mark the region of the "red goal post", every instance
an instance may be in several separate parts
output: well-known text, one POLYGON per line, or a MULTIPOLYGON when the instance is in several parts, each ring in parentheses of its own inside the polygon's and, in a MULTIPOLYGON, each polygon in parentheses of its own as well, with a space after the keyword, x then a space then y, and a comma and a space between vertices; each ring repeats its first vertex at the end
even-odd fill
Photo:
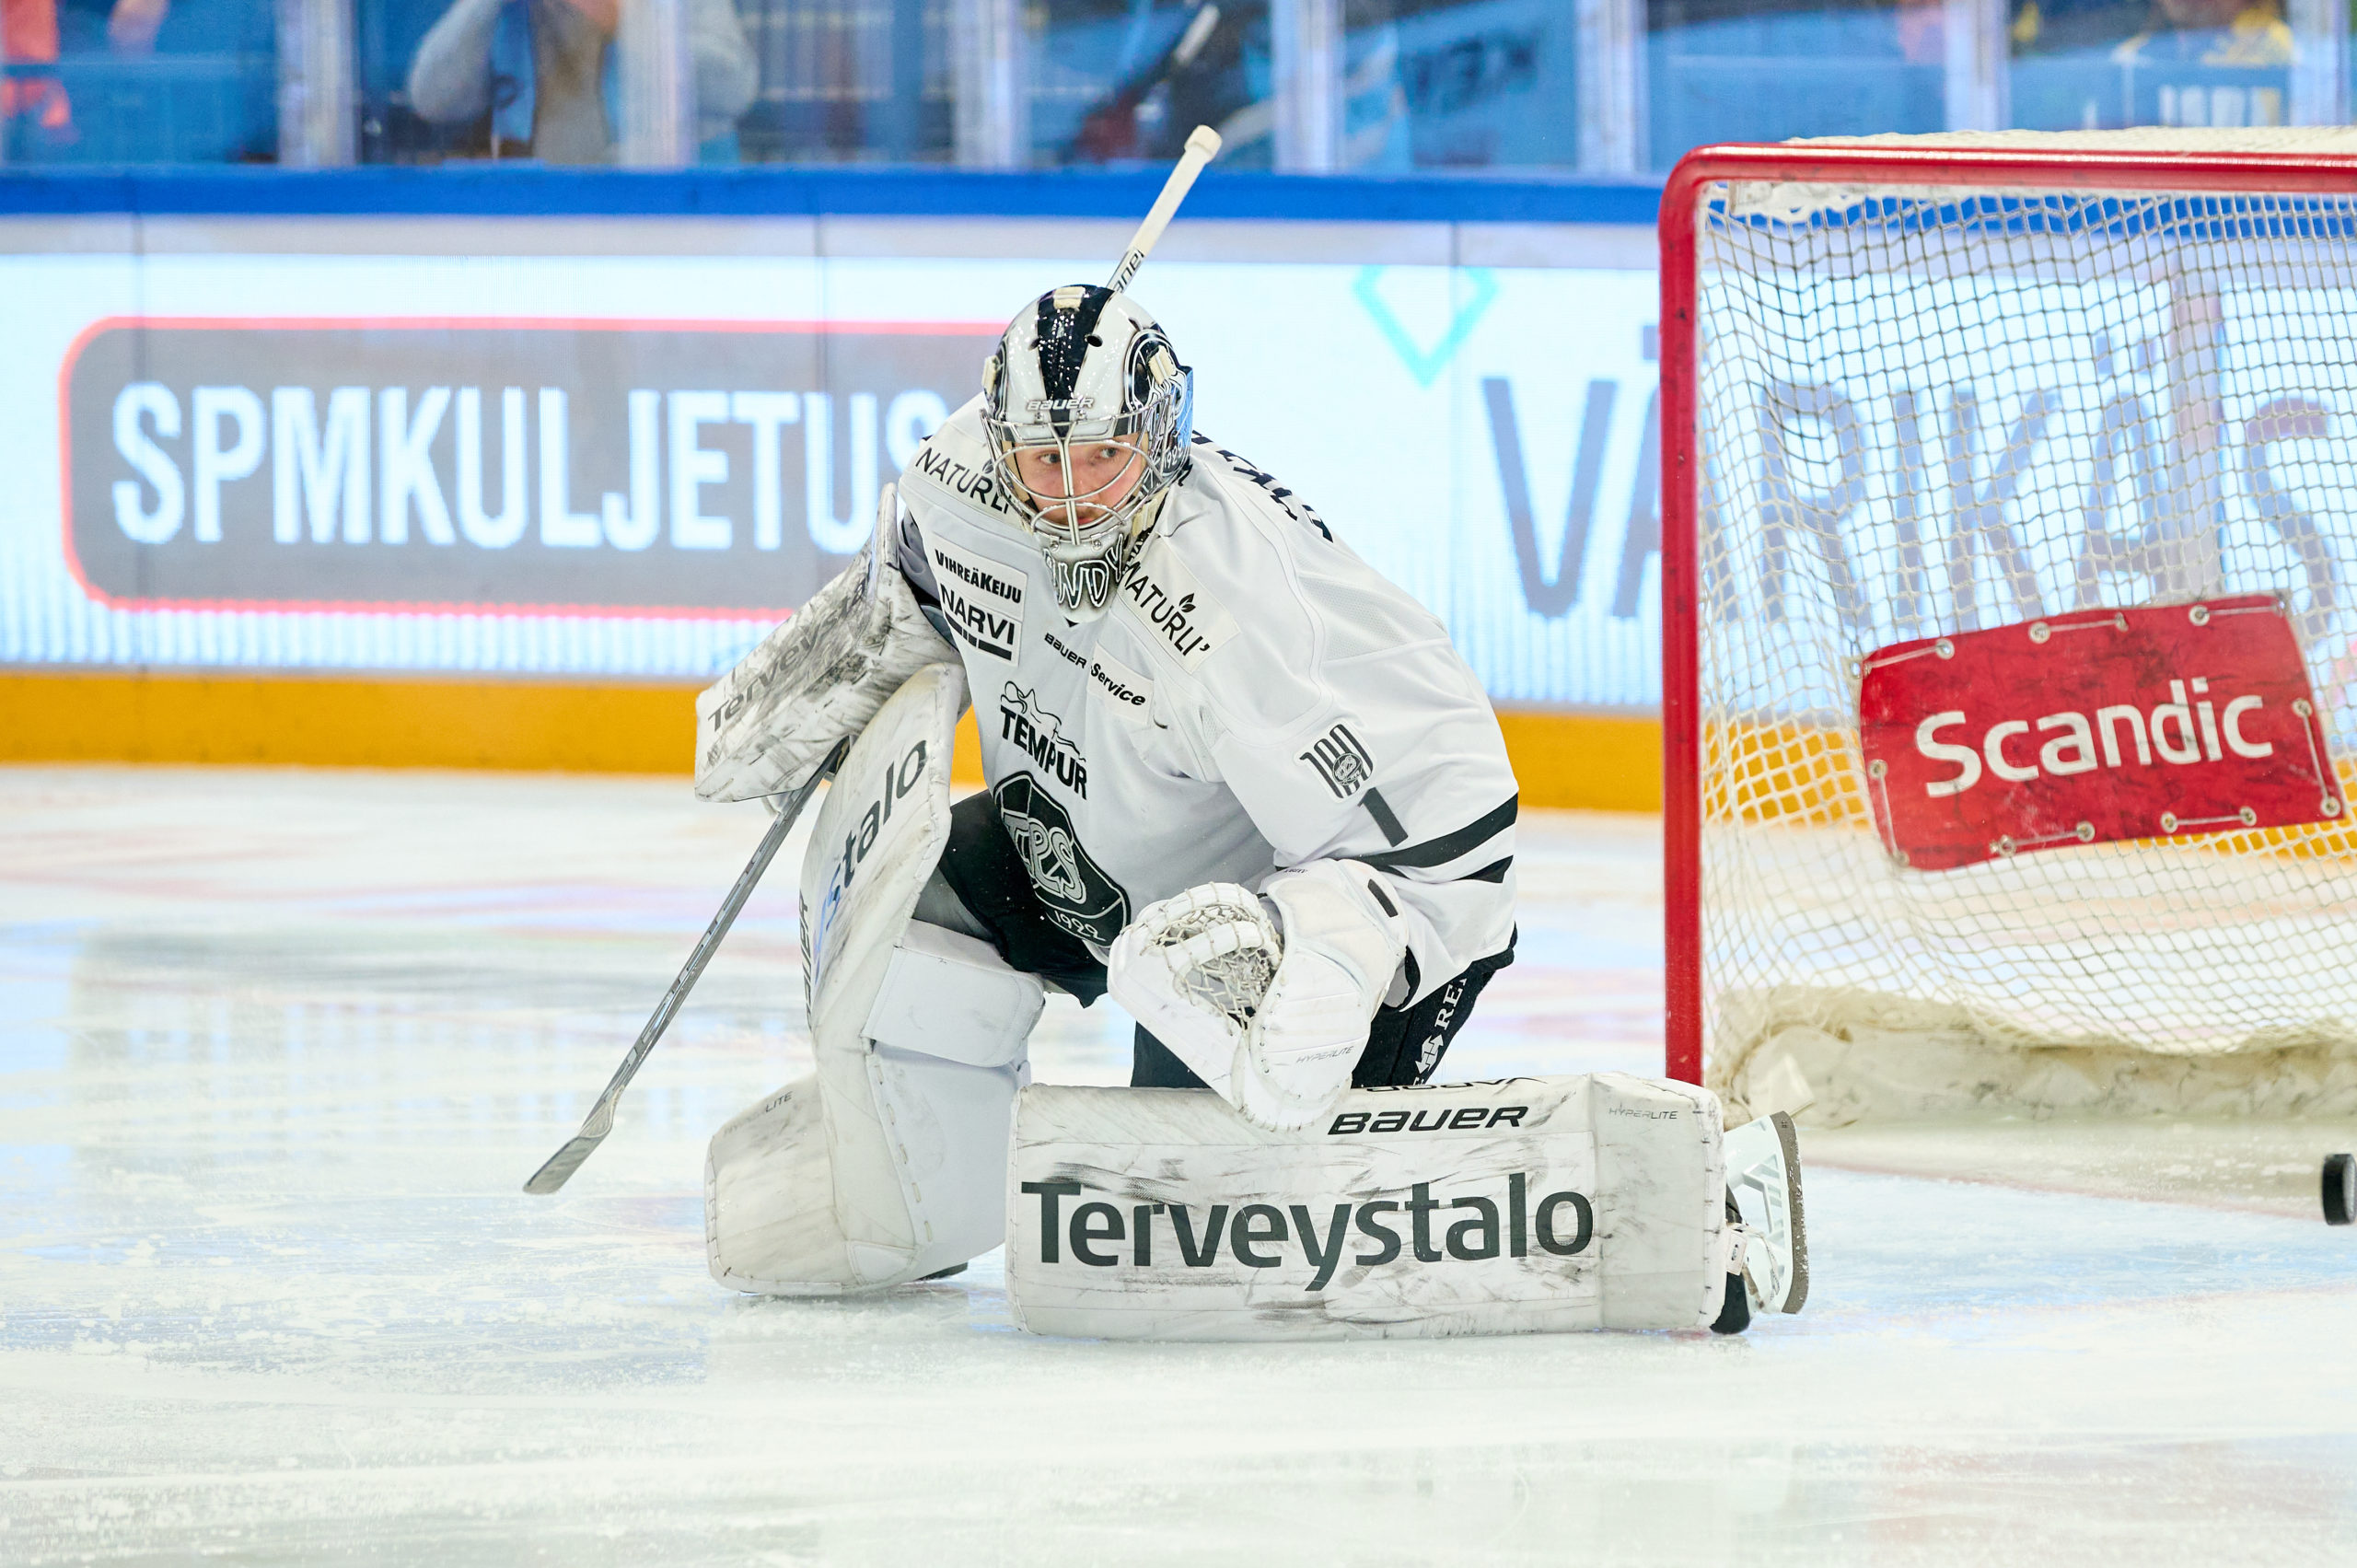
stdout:
POLYGON ((2357 347, 2317 349, 2324 338, 2357 338, 2357 135, 2348 131, 1912 137, 1700 148, 1676 166, 1661 202, 1662 593, 1667 1073, 1754 1104, 1842 1090, 1829 1062, 1912 1028, 1945 1043, 1921 1084, 1860 1089, 1844 1114, 1886 1110, 1918 1090, 1937 1109, 1961 1040, 2075 1049, 2038 1058, 2033 1077, 2071 1067, 2061 1103, 2140 1110, 2218 1100, 2263 1109, 2285 1063, 2253 1051, 2305 1050, 2333 1107, 2357 1108, 2357 998, 2270 983, 2348 968, 2324 929, 2357 912, 2340 828, 2089 843, 1949 872, 1910 870, 1875 832, 1856 734, 1855 679, 1875 647, 2056 613, 2273 593, 2318 674, 2346 640, 2357 519, 2302 498, 2356 465, 2357 347), (1730 1044, 1727 1016, 1774 1018, 1730 1044), (2201 1076, 2228 1057, 2241 1063, 2223 1088, 2201 1076), (2155 1074, 2139 1051, 2198 1064, 2155 1074), (2270 440, 2299 454, 2269 474, 2270 440))

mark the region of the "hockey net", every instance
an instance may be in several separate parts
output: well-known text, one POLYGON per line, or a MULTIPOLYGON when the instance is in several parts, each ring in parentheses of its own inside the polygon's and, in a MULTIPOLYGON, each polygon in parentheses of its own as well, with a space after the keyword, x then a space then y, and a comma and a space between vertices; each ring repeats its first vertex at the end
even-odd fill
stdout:
POLYGON ((1665 720, 1669 740, 1670 1068, 1727 1096, 1731 1116, 1785 1109, 1819 1122, 1982 1111, 2346 1113, 2357 1109, 2357 842, 2337 823, 2084 843, 1932 872, 1899 865, 1876 831, 1858 732, 1859 660, 1887 645, 2089 609, 2185 603, 2233 593, 2281 595, 2334 753, 2357 758, 2347 686, 2357 668, 2357 132, 1918 136, 1702 150, 1672 175, 1663 210, 1665 720))

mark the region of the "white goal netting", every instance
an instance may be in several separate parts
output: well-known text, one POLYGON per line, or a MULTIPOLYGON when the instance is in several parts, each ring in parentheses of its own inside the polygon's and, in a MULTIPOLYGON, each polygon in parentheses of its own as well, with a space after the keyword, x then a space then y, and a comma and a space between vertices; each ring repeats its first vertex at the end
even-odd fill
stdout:
MULTIPOLYGON (((2348 689, 2357 659, 2357 195, 2305 194, 2250 173, 2232 192, 1944 184, 1935 164, 1905 186, 1731 180, 1704 186, 1696 216, 1697 598, 1705 1079, 1733 1099, 1823 1121, 1975 1109, 2357 1111, 2357 842, 2340 826, 2078 846, 1933 873, 1894 865, 1873 829, 1857 747, 1852 660, 1888 643, 2068 611, 2257 591, 2286 597, 2338 755, 2357 758, 2348 689)), ((2310 150, 2357 159, 2349 132, 2168 138, 2176 151, 2310 150)), ((1908 138, 1918 145, 2153 146, 2162 137, 1908 138)))

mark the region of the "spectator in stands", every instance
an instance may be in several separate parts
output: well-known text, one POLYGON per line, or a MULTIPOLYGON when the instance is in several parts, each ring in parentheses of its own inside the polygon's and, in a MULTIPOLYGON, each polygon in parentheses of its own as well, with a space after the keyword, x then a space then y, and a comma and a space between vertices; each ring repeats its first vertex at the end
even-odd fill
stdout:
POLYGON ((2274 0, 2156 0, 2154 13, 2144 29, 2115 51, 2115 58, 2180 59, 2211 66, 2257 68, 2287 68, 2294 57, 2293 37, 2274 0))
POLYGON ((120 53, 136 55, 152 53, 169 10, 169 0, 115 0, 108 14, 106 31, 110 45, 120 53))
POLYGON ((16 156, 41 162, 47 156, 115 161, 250 159, 274 153, 273 22, 270 0, 210 0, 174 20, 178 41, 167 40, 166 52, 215 62, 210 80, 202 70, 174 78, 118 77, 101 69, 109 59, 144 59, 158 52, 158 36, 173 15, 170 0, 0 0, 0 58, 12 67, 0 81, 0 132, 7 132, 16 156), (80 69, 81 123, 66 87, 54 66, 80 69), (261 104, 242 104, 246 75, 270 79, 261 104))
POLYGON ((2145 29, 2113 50, 2139 121, 2167 125, 2203 126, 2282 125, 2288 120, 2289 72, 2295 52, 2293 36, 2275 0, 2157 0, 2145 29))
POLYGON ((2049 129, 2157 125, 2228 127, 2283 125, 2290 121, 2290 77, 2296 46, 2278 0, 2015 0, 2010 24, 2013 111, 2023 126, 2049 129))
MULTIPOLYGON (((1202 0, 1169 30, 1163 50, 1127 69, 1086 112, 1061 158, 1070 164, 1141 158, 1158 162, 1175 158, 1196 124, 1213 124, 1223 137, 1223 166, 1265 168, 1272 162, 1276 114, 1269 8, 1239 0, 1202 0)), ((1403 172, 1411 167, 1409 96, 1401 81, 1399 37, 1386 0, 1349 0, 1344 8, 1345 60, 1342 136, 1336 151, 1338 167, 1357 171, 1403 172)), ((1483 41, 1472 40, 1477 60, 1483 41)))
MULTIPOLYGON (((553 163, 600 164, 613 159, 621 118, 616 36, 624 0, 457 0, 421 42, 411 68, 407 91, 414 112, 437 125, 464 125, 488 117, 491 157, 528 157, 553 163)), ((751 100, 757 81, 757 64, 730 0, 686 0, 690 43, 693 61, 700 141, 726 136, 751 100)))
POLYGON ((71 108, 62 81, 41 66, 54 67, 59 56, 59 29, 54 0, 0 0, 0 64, 9 68, 0 78, 0 151, 12 151, 19 141, 62 145, 74 139, 71 108))

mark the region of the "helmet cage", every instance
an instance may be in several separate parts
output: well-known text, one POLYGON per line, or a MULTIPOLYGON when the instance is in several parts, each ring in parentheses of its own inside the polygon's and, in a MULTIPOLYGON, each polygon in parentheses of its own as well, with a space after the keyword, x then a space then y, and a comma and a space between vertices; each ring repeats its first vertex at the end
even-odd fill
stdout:
POLYGON ((1067 614, 1088 618, 1103 612, 1125 568, 1132 540, 1155 500, 1186 472, 1191 438, 1191 372, 1178 362, 1167 336, 1150 321, 1130 340, 1119 378, 1121 406, 1100 412, 1087 397, 1018 399, 1005 355, 1017 348, 1012 329, 986 369, 982 420, 995 477, 1050 561, 1056 599, 1067 614), (1018 454, 1028 449, 1053 449, 1071 493, 1074 450, 1108 443, 1127 446, 1134 455, 1111 476, 1087 489, 1055 496, 1039 494, 1023 478, 1018 454), (1099 499, 1117 491, 1135 474, 1135 483, 1116 501, 1099 499))

